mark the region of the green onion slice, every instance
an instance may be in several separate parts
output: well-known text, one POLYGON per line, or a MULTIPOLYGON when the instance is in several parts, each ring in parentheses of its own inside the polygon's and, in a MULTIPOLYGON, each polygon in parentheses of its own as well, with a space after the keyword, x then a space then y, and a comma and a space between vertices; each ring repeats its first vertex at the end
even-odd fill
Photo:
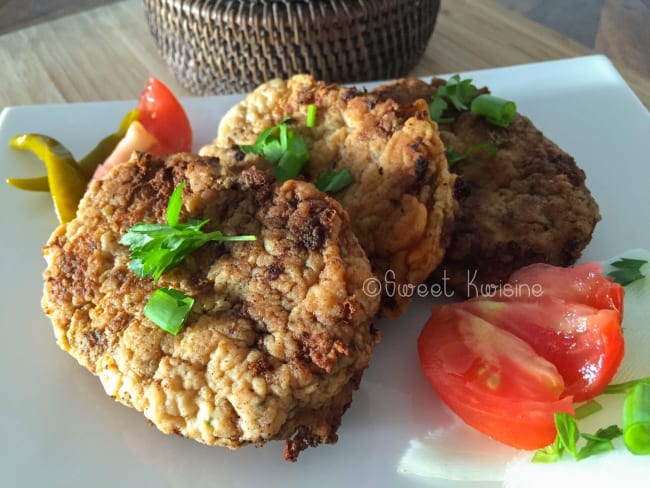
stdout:
POLYGON ((169 288, 159 288, 153 292, 144 309, 144 315, 160 328, 173 335, 177 335, 187 318, 194 304, 194 299, 187 296, 181 291, 169 288))
POLYGON ((640 383, 646 383, 650 384, 650 377, 646 377, 638 379, 627 381, 627 382, 616 384, 610 384, 604 389, 603 393, 608 394, 615 394, 626 393, 630 389, 634 387, 640 383))
POLYGON ((307 113, 306 126, 309 128, 313 128, 316 124, 317 108, 315 104, 310 104, 307 108, 307 113))
POLYGON ((475 98, 471 104, 471 112, 477 115, 483 116, 486 120, 494 125, 505 128, 509 126, 516 114, 516 104, 512 101, 507 100, 491 95, 484 94, 475 98))
POLYGON ((627 391, 623 409, 623 433, 625 445, 632 453, 642 455, 650 455, 650 383, 640 382, 627 391))
POLYGON ((595 400, 591 400, 581 405, 575 409, 575 419, 579 420, 583 419, 603 409, 602 405, 595 400))

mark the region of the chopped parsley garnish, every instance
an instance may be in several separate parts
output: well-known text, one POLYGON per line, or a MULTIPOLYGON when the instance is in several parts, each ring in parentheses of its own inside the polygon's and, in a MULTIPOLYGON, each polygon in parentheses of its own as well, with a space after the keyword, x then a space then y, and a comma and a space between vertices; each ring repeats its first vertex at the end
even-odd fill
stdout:
POLYGON ((209 220, 201 220, 189 219, 187 223, 178 223, 182 202, 182 191, 185 183, 180 183, 173 192, 168 203, 167 214, 168 224, 161 224, 140 222, 131 227, 119 242, 130 248, 130 269, 137 275, 142 278, 153 276, 154 281, 158 281, 162 273, 175 267, 189 254, 210 241, 249 241, 256 240, 256 236, 225 236, 219 231, 206 233, 201 230, 209 220))
MULTIPOLYGON (((152 276, 154 281, 158 280, 163 273, 175 267, 189 254, 210 241, 252 241, 257 239, 254 235, 232 236, 225 236, 219 231, 205 233, 201 229, 209 221, 189 219, 187 223, 180 223, 179 218, 182 206, 182 193, 185 182, 175 188, 168 202, 166 215, 168 224, 156 224, 140 222, 131 227, 119 242, 129 247, 131 260, 129 266, 136 275, 142 278, 152 276)), ((177 290, 166 288, 160 288, 153 292, 144 309, 144 315, 161 328, 176 335, 186 319, 194 303, 194 299, 177 290)))
POLYGON ((469 110, 469 105, 477 89, 472 83, 470 79, 461 80, 459 73, 449 78, 445 85, 440 86, 432 98, 429 109, 431 119, 440 123, 450 123, 454 119, 445 115, 451 104, 456 110, 460 112, 469 110))
POLYGON ((608 427, 604 429, 600 429, 594 434, 581 433, 578 428, 576 419, 573 415, 565 413, 556 413, 554 417, 557 431, 557 436, 553 444, 543 449, 537 451, 533 457, 532 462, 542 463, 555 462, 559 460, 565 451, 569 453, 578 461, 599 453, 610 451, 615 449, 611 440, 623 434, 620 428, 614 425, 608 427), (579 443, 582 438, 587 442, 580 448, 579 443))
POLYGON ((490 143, 486 142, 482 142, 484 143, 479 143, 468 148, 464 153, 460 153, 452 146, 447 147, 446 152, 449 167, 460 161, 467 158, 472 154, 477 151, 482 150, 487 152, 493 156, 496 155, 497 151, 496 147, 490 143))
POLYGON ((482 116, 490 123, 502 127, 508 127, 516 113, 516 106, 514 102, 490 95, 485 94, 476 96, 477 90, 471 79, 461 80, 460 75, 456 74, 449 78, 445 84, 438 87, 430 102, 429 109, 430 118, 438 123, 445 124, 453 122, 457 113, 470 111, 475 114, 482 116))
POLYGON ((187 296, 181 291, 169 288, 159 288, 153 292, 144 309, 144 315, 150 320, 162 329, 173 335, 177 335, 188 316, 194 304, 194 299, 187 296))
POLYGON ((293 130, 287 128, 287 124, 291 119, 285 116, 279 124, 265 130, 260 134, 252 145, 240 145, 241 152, 252 153, 264 157, 269 163, 275 167, 274 174, 279 181, 285 181, 297 178, 312 157, 303 137, 296 135, 293 130))
POLYGON ((594 434, 580 433, 576 420, 601 410, 602 406, 593 400, 577 408, 575 415, 564 413, 556 413, 554 417, 557 434, 554 443, 536 452, 531 462, 545 463, 558 461, 565 450, 578 461, 596 454, 614 450, 612 440, 622 435, 625 445, 630 452, 639 455, 650 455, 650 376, 639 379, 608 386, 603 393, 626 393, 623 409, 622 429, 615 425, 600 429, 594 434), (580 449, 578 445, 580 438, 587 441, 580 449))
POLYGON ((353 180, 351 173, 346 168, 339 171, 329 171, 317 179, 315 185, 320 191, 333 193, 341 190, 351 184, 353 180))
POLYGON ((618 268, 607 275, 611 277, 619 284, 623 286, 626 286, 631 283, 645 277, 645 275, 641 273, 641 267, 649 262, 645 260, 624 258, 612 263, 612 267, 618 268))
MULTIPOLYGON (((252 145, 240 145, 241 152, 252 153, 264 157, 271 165, 275 166, 274 173, 275 177, 282 182, 297 178, 311 159, 310 152, 303 137, 296 135, 293 130, 287 128, 287 124, 291 119, 285 116, 280 123, 262 132, 252 145)), ((337 192, 352 183, 353 179, 351 173, 346 169, 338 171, 330 171, 324 174, 314 183, 319 190, 326 192, 337 192)), ((307 106, 307 127, 314 127, 316 122, 317 107, 313 104, 307 106)))

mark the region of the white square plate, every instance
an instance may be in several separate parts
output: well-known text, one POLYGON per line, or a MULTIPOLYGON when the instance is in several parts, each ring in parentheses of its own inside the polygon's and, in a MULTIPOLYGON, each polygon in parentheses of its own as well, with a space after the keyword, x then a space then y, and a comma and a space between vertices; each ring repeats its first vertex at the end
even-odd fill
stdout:
MULTIPOLYGON (((281 442, 273 442, 261 448, 249 447, 233 452, 162 434, 148 424, 140 413, 121 406, 105 395, 99 382, 56 346, 49 321, 40 309, 43 262, 40 249, 57 223, 49 196, 16 191, 2 183, 0 187, 0 264, 2 327, 0 374, 2 442, 0 466, 5 486, 192 486, 369 486, 421 486, 423 480, 396 472, 399 461, 412 440, 449 422, 451 417, 421 374, 417 361, 416 338, 429 313, 431 301, 417 300, 402 319, 377 323, 384 336, 339 431, 340 440, 336 446, 323 446, 303 452, 297 464, 283 462, 281 442)), ((600 206, 602 219, 582 260, 602 260, 633 247, 650 248, 650 116, 606 57, 593 56, 580 58, 466 73, 479 86, 488 85, 496 95, 515 100, 521 113, 529 116, 541 130, 570 154, 587 173, 587 184, 600 206)), ((125 112, 136 104, 130 101, 5 108, 0 117, 0 178, 41 175, 45 169, 30 155, 7 148, 11 135, 27 132, 41 132, 59 139, 80 157, 102 137, 114 131, 125 112)), ((183 99, 195 132, 195 149, 212 139, 223 114, 240 96, 183 99)), ((438 479, 436 486, 452 484, 438 479)))

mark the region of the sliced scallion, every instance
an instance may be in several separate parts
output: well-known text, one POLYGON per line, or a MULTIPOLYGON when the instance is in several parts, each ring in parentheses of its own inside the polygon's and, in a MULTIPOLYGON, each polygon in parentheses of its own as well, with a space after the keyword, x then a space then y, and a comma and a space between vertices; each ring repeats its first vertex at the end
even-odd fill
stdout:
POLYGON ((190 312, 194 303, 194 299, 187 296, 181 291, 169 288, 159 288, 153 292, 145 306, 144 311, 145 316, 160 328, 173 335, 177 335, 181 329, 190 312))
POLYGON ((650 455, 650 383, 641 382, 637 384, 632 388, 627 391, 623 409, 623 433, 625 445, 632 453, 642 455, 650 455))
POLYGON ((306 125, 309 129, 315 127, 316 123, 317 110, 316 105, 312 104, 311 104, 307 106, 307 114, 306 125))
POLYGON ((484 94, 475 98, 471 104, 471 112, 477 115, 483 116, 489 123, 505 128, 509 126, 516 114, 516 103, 491 95, 484 94))

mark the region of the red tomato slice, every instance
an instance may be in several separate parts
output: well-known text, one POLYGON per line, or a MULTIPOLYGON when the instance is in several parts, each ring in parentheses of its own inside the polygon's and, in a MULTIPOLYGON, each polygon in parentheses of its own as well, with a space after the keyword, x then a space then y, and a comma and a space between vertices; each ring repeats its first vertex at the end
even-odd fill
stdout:
POLYGON ((471 300, 457 305, 467 311, 480 317, 498 327, 515 335, 532 346, 537 353, 555 365, 566 383, 565 394, 574 396, 576 402, 586 401, 600 394, 611 381, 623 358, 624 346, 619 312, 615 310, 601 310, 577 303, 568 303, 561 299, 546 296, 534 301, 521 301, 499 302, 487 300, 471 300))
POLYGON ((518 448, 529 449, 541 448, 553 442, 555 437, 554 412, 574 413, 571 397, 560 398, 565 384, 554 366, 540 356, 526 343, 512 334, 502 330, 454 305, 434 307, 433 313, 418 339, 418 350, 422 368, 428 380, 439 395, 455 413, 471 426, 501 442, 518 448))
POLYGON ((164 84, 154 77, 150 77, 141 94, 138 107, 140 113, 139 120, 145 128, 149 132, 159 141, 158 145, 149 149, 151 153, 157 156, 179 152, 190 152, 192 145, 192 129, 188 118, 183 108, 178 100, 164 84))

